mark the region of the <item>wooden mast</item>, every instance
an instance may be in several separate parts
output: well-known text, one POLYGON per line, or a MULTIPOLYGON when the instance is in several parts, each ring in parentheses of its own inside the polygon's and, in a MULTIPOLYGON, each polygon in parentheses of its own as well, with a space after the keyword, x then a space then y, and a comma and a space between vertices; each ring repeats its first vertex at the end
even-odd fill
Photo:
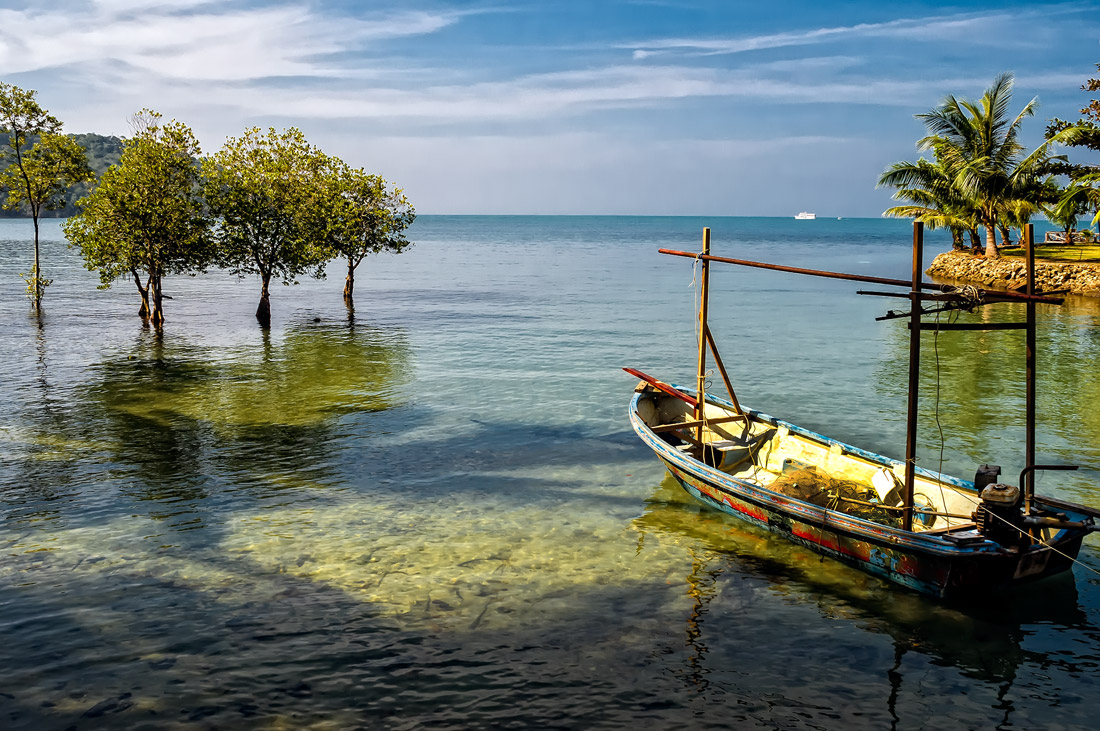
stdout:
MULTIPOLYGON (((701 422, 704 420, 705 406, 705 384, 708 323, 709 275, 709 260, 701 259, 701 289, 699 315, 697 383, 697 402, 695 412, 695 419, 701 422)), ((703 231, 703 255, 707 257, 710 253, 711 230, 707 226, 703 231)), ((701 444, 703 437, 704 425, 700 423, 696 430, 696 438, 701 444)))
POLYGON ((731 403, 736 413, 740 415, 744 414, 733 388, 732 383, 726 370, 713 336, 708 326, 706 334, 711 353, 714 358, 730 398, 731 403))
MULTIPOLYGON (((1020 486, 1024 493, 1024 514, 1031 514, 1034 494, 1035 462, 1036 399, 1036 304, 1029 300, 1026 305, 1025 396, 1026 424, 1025 465, 1027 470, 1026 485, 1020 486)), ((1034 224, 1028 223, 1024 228, 1026 267, 1026 295, 1034 295, 1034 224)))
POLYGON ((913 247, 912 286, 910 297, 912 310, 910 316, 910 349, 905 461, 903 530, 911 531, 913 519, 917 434, 917 418, 919 387, 919 373, 922 301, 921 290, 923 270, 923 222, 915 221, 913 225, 913 247))

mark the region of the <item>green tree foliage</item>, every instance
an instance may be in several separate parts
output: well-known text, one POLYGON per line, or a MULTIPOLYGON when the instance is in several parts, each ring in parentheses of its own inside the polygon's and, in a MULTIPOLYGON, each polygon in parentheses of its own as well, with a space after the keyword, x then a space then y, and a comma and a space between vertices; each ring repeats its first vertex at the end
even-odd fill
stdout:
POLYGON ((1072 234, 1080 216, 1086 215, 1092 206, 1089 194, 1091 189, 1086 185, 1078 183, 1073 183, 1065 189, 1060 190, 1061 196, 1056 203, 1044 206, 1044 212, 1052 223, 1061 227, 1065 234, 1065 240, 1067 244, 1072 243, 1072 234))
POLYGON ((879 177, 878 186, 892 187, 897 189, 893 197, 908 204, 889 208, 882 214, 887 217, 908 218, 923 222, 929 229, 948 228, 952 236, 954 250, 964 250, 964 234, 969 234, 972 248, 976 248, 978 240, 976 207, 973 199, 965 196, 955 187, 949 174, 939 161, 934 162, 921 158, 914 162, 899 162, 892 165, 879 177))
POLYGON ((64 196, 64 205, 51 214, 65 219, 79 213, 78 201, 92 192, 98 179, 113 165, 120 163, 124 140, 116 136, 107 136, 89 133, 67 135, 84 149, 88 164, 94 174, 94 179, 74 185, 64 196))
POLYGON ((39 233, 39 219, 42 211, 63 206, 62 194, 73 184, 92 179, 93 174, 87 164, 83 149, 72 140, 60 134, 62 123, 40 106, 35 99, 36 92, 0 82, 0 131, 6 134, 7 144, 0 156, 0 163, 10 163, 0 173, 0 185, 8 191, 3 207, 11 209, 28 209, 33 220, 34 232, 34 261, 30 276, 24 275, 28 282, 28 290, 35 309, 40 309, 43 290, 51 281, 41 276, 39 233))
POLYGON ((213 258, 208 219, 203 208, 197 159, 201 151, 197 139, 185 124, 175 121, 163 123, 159 114, 145 109, 134 118, 135 134, 125 141, 120 162, 106 171, 95 190, 80 202, 82 211, 62 225, 70 244, 80 249, 88 269, 98 271, 104 287, 121 278, 133 278, 142 300, 139 314, 159 326, 163 321, 162 279, 169 274, 194 274, 206 268, 213 258))
POLYGON ((88 165, 84 150, 72 137, 48 133, 40 136, 34 144, 22 154, 22 166, 12 165, 0 173, 0 184, 7 193, 5 207, 12 210, 23 210, 28 212, 37 220, 46 210, 58 210, 65 205, 65 194, 76 184, 94 180, 94 173, 88 165))
MULTIPOLYGON (((1068 163, 1057 171, 1070 176, 1070 184, 1065 188, 1057 210, 1063 214, 1084 207, 1078 213, 1082 214, 1094 209, 1096 213, 1092 221, 1094 225, 1100 222, 1100 169, 1096 165, 1068 163)), ((1088 105, 1079 110, 1083 118, 1073 123, 1059 119, 1053 119, 1047 128, 1048 140, 1056 135, 1069 136, 1067 145, 1100 152, 1100 100, 1092 99, 1088 105)), ((1090 92, 1100 91, 1100 78, 1089 78, 1081 88, 1090 92)))
POLYGON ((389 186, 380 176, 369 174, 361 169, 352 169, 341 161, 333 160, 329 177, 330 192, 329 197, 328 243, 334 253, 347 261, 347 271, 343 295, 349 303, 353 300, 355 270, 368 255, 385 252, 399 254, 411 245, 404 233, 415 219, 415 210, 399 188, 389 186))
POLYGON ((1061 197, 1057 203, 1047 214, 1052 220, 1061 225, 1060 221, 1067 220, 1072 214, 1073 218, 1071 225, 1075 225, 1077 216, 1083 215, 1092 210, 1097 211, 1092 220, 1093 226, 1100 222, 1100 170, 1089 173, 1079 173, 1079 177, 1073 179, 1067 187, 1061 190, 1061 197), (1058 216, 1060 220, 1055 220, 1054 216, 1058 216))
POLYGON ((977 103, 950 96, 929 112, 915 115, 924 122, 929 134, 918 142, 919 150, 933 152, 937 165, 941 168, 953 191, 949 197, 971 201, 976 224, 986 228, 986 257, 997 258, 996 231, 1025 223, 1046 199, 1052 164, 1065 158, 1051 154, 1052 144, 1070 138, 1064 133, 1059 133, 1028 153, 1018 139, 1022 121, 1034 114, 1038 101, 1033 99, 1014 117, 1008 116, 1014 82, 1011 74, 1006 73, 998 77, 977 103))
MULTIPOLYGON (((1100 100, 1092 99, 1088 105, 1079 110, 1082 118, 1074 122, 1053 118, 1046 128, 1046 137, 1050 139, 1068 129, 1074 128, 1078 131, 1074 138, 1064 143, 1070 146, 1083 148, 1100 152, 1100 100)), ((1084 175, 1096 173, 1096 165, 1067 164, 1056 172, 1067 174, 1073 181, 1084 175)), ((1081 86, 1082 90, 1092 92, 1100 90, 1100 78, 1090 78, 1081 86)), ((1100 63, 1096 68, 1100 71, 1100 63)))
MULTIPOLYGON (((96 181, 110 166, 119 163, 123 143, 121 138, 90 133, 67 134, 83 148, 89 166, 95 175, 95 179, 77 183, 66 190, 62 196, 63 204, 59 208, 43 210, 42 217, 68 218, 78 213, 77 201, 89 194, 94 187, 96 181)), ((0 217, 26 217, 27 212, 23 210, 0 209, 0 217)), ((8 143, 8 135, 0 132, 0 147, 6 147, 8 143)), ((28 139, 32 145, 40 140, 37 135, 29 135, 28 139)), ((6 197, 9 193, 0 183, 0 198, 6 197)))
POLYGON ((298 129, 292 128, 279 132, 271 127, 266 133, 252 127, 241 138, 229 138, 220 151, 203 162, 205 198, 212 214, 217 218, 216 234, 219 264, 240 276, 255 274, 261 279, 261 295, 256 317, 264 327, 270 324, 270 283, 273 277, 292 285, 303 273, 321 277, 332 252, 326 246, 327 195, 330 161, 320 150, 310 145, 298 129))

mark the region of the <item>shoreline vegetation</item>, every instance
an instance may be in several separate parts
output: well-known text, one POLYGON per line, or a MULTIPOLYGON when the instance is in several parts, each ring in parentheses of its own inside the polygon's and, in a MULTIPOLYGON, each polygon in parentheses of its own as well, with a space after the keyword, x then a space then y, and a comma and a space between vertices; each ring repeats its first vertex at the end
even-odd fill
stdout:
MULTIPOLYGON (((1009 113, 1014 82, 1012 74, 1000 74, 977 102, 949 96, 928 112, 914 115, 925 124, 928 134, 917 142, 918 150, 932 153, 932 159, 893 163, 879 178, 878 186, 895 188, 894 198, 904 203, 885 210, 884 216, 918 220, 931 230, 944 227, 951 233, 954 251, 938 256, 926 273, 957 281, 980 283, 993 288, 1015 289, 1021 286, 1023 259, 1002 259, 1010 252, 1014 229, 1018 241, 1025 240, 1021 233, 1035 215, 1042 214, 1060 229, 1061 245, 1035 249, 1039 291, 1062 290, 1099 297, 1097 271, 1091 246, 1072 246, 1074 241, 1092 242, 1092 230, 1076 231, 1078 218, 1095 211, 1092 224, 1100 223, 1100 167, 1071 163, 1065 155, 1054 153, 1055 145, 1100 151, 1100 104, 1095 100, 1079 111, 1083 118, 1074 124, 1054 118, 1046 128, 1045 141, 1029 152, 1019 140, 1022 121, 1034 115, 1039 100, 1031 99, 1014 118, 1009 113)), ((1081 88, 1087 91, 1100 90, 1100 79, 1090 79, 1081 88)))
POLYGON ((86 268, 99 273, 102 289, 120 281, 132 281, 140 297, 139 317, 158 329, 164 321, 162 282, 165 276, 202 274, 214 266, 241 276, 257 275, 262 285, 255 319, 265 328, 271 324, 271 281, 295 285, 302 276, 324 279, 326 266, 337 258, 347 263, 342 299, 353 308, 355 270, 370 253, 400 253, 412 245, 404 233, 415 218, 415 210, 401 189, 310 144, 299 129, 249 128, 238 138, 229 137, 218 152, 206 156, 189 126, 145 108, 129 118, 133 135, 121 140, 121 151, 112 147, 112 138, 83 136, 83 142, 99 144, 99 171, 89 166, 89 151, 75 136, 62 134, 62 123, 37 103, 35 91, 0 82, 0 191, 5 209, 29 214, 34 226, 34 256, 30 274, 22 273, 34 312, 40 313, 44 291, 52 282, 41 273, 39 220, 50 211, 64 212, 81 185, 89 186, 62 227, 70 246, 80 251, 86 268))

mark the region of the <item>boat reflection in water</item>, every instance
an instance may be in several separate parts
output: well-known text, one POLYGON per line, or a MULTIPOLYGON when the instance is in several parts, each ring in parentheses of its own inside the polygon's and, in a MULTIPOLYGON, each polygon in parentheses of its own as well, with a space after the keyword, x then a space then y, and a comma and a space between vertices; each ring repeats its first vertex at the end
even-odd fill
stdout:
POLYGON ((675 541, 686 548, 689 557, 682 580, 691 605, 684 616, 683 680, 702 694, 740 693, 795 705, 817 699, 813 715, 849 706, 867 727, 886 727, 928 712, 940 700, 925 697, 924 687, 959 691, 939 715, 972 724, 976 713, 987 715, 993 726, 1014 721, 1028 727, 1031 704, 1045 708, 1089 693, 1073 685, 1100 661, 1100 631, 1081 602, 1072 572, 1006 593, 996 604, 950 605, 906 591, 857 570, 826 559, 811 550, 694 502, 667 473, 633 523, 642 543, 675 541))

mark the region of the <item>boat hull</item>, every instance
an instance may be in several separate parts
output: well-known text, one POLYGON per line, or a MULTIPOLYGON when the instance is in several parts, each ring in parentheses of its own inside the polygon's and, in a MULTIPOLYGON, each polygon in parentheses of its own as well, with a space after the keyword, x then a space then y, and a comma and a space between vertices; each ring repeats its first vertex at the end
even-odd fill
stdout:
MULTIPOLYGON (((904 531, 857 518, 813 505, 738 479, 709 466, 669 444, 647 427, 637 414, 637 395, 630 415, 636 431, 653 450, 687 493, 703 504, 769 530, 793 542, 854 567, 919 592, 943 599, 966 599, 999 591, 1070 570, 1086 531, 1061 530, 1047 544, 1026 549, 1007 548, 988 540, 979 540, 976 545, 961 544, 943 536, 904 531)), ((753 417, 792 428, 799 428, 753 411, 753 417)), ((887 458, 875 455, 885 463, 887 458)), ((861 451, 844 444, 850 450, 861 451)))

